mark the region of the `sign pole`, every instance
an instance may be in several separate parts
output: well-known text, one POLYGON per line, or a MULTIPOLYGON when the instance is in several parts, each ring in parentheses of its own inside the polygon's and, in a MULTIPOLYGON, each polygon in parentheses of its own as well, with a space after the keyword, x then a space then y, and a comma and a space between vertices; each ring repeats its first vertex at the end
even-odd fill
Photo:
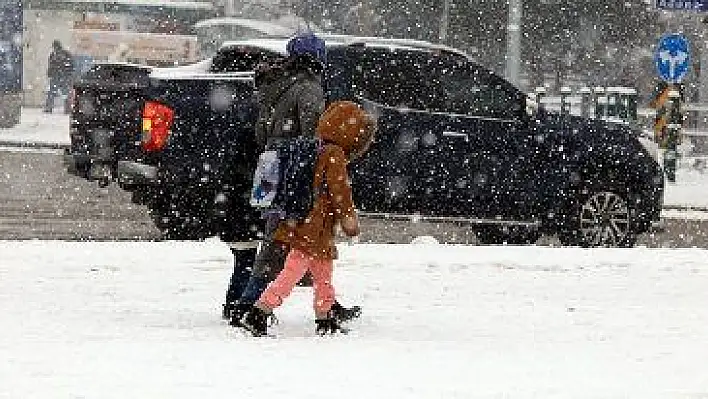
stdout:
POLYGON ((678 85, 674 85, 669 91, 668 95, 670 104, 669 122, 667 125, 666 146, 666 150, 664 154, 664 168, 667 180, 672 183, 676 183, 676 173, 678 153, 677 147, 680 143, 683 120, 681 109, 681 96, 678 85))
POLYGON ((444 0, 439 34, 439 41, 444 44, 446 43, 448 34, 449 17, 450 3, 451 0, 444 0))
POLYGON ((507 38, 506 71, 506 78, 513 84, 518 87, 520 83, 519 80, 521 56, 521 34, 522 22, 523 0, 508 0, 507 38))

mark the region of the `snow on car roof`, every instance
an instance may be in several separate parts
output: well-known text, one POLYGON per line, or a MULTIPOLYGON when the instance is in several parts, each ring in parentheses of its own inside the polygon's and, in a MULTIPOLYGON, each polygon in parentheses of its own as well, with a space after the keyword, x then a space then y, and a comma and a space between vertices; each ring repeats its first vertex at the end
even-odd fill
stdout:
MULTIPOLYGON (((446 51, 471 59, 469 55, 462 51, 451 47, 418 40, 389 38, 370 37, 328 34, 317 35, 326 41, 327 46, 336 46, 355 45, 359 44, 371 47, 382 47, 393 49, 422 50, 420 49, 446 51)), ((221 48, 237 46, 249 46, 262 48, 285 55, 286 49, 287 38, 262 38, 258 39, 249 39, 224 42, 221 48)))
POLYGON ((192 64, 185 65, 174 67, 152 67, 151 77, 164 79, 181 77, 207 73, 212 63, 211 57, 192 64))
POLYGON ((123 66, 132 68, 145 69, 152 70, 154 67, 146 65, 123 61, 113 61, 103 60, 93 61, 93 66, 100 66, 104 65, 113 66, 123 66))
POLYGON ((343 35, 335 34, 324 34, 320 36, 327 42, 333 40, 341 41, 344 45, 362 44, 373 47, 386 47, 394 49, 414 49, 441 50, 451 52, 469 58, 469 55, 458 49, 444 45, 433 43, 425 41, 412 39, 391 38, 343 35))
POLYGON ((255 30, 273 36, 289 36, 294 34, 296 30, 271 22, 251 19, 228 17, 220 17, 203 20, 194 24, 193 28, 202 28, 218 26, 239 26, 255 30))
POLYGON ((144 6, 167 7, 175 8, 198 9, 205 9, 210 10, 214 9, 213 4, 207 1, 185 1, 163 0, 62 0, 66 3, 104 3, 119 4, 135 6, 144 6))
POLYGON ((210 71, 213 59, 208 58, 192 64, 174 67, 152 67, 150 77, 157 79, 182 80, 199 80, 203 79, 210 80, 214 79, 229 80, 249 80, 253 78, 254 72, 238 72, 216 73, 210 71))
POLYGON ((248 39, 232 41, 227 41, 222 44, 220 48, 225 48, 243 46, 255 47, 265 49, 280 54, 284 55, 288 52, 286 50, 287 38, 258 38, 256 39, 248 39))

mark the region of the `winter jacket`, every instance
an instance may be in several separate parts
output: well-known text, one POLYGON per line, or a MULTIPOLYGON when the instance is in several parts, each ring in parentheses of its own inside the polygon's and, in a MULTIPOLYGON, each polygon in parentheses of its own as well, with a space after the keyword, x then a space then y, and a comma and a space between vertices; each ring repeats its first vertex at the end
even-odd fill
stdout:
POLYGON ((49 78, 64 79, 69 79, 72 77, 74 70, 73 62, 71 54, 66 50, 62 48, 56 49, 51 52, 49 57, 47 75, 49 78))
POLYGON ((315 137, 315 127, 319 118, 323 111, 325 102, 321 76, 322 68, 321 64, 307 56, 299 56, 282 60, 278 63, 256 71, 256 85, 258 98, 259 114, 256 126, 256 142, 261 149, 274 140, 300 136, 315 137))
POLYGON ((335 227, 338 223, 346 235, 355 236, 359 234, 359 226, 347 169, 348 162, 364 153, 372 141, 376 126, 375 121, 356 104, 348 101, 340 101, 331 104, 323 114, 317 125, 316 133, 323 143, 323 148, 316 163, 313 186, 317 195, 312 209, 304 221, 293 224, 287 221, 281 222, 274 236, 274 240, 288 247, 298 249, 317 259, 336 259, 335 227))

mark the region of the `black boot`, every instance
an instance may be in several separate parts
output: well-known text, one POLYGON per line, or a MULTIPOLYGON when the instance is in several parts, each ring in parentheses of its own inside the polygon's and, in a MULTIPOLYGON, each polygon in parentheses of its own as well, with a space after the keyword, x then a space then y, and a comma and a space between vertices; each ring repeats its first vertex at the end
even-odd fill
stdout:
POLYGON ((232 317, 233 312, 236 306, 236 302, 227 302, 222 305, 222 319, 225 320, 230 320, 232 317))
POLYGON ((316 333, 321 336, 332 334, 342 333, 345 334, 349 332, 349 330, 341 326, 340 322, 337 321, 333 316, 331 310, 325 319, 315 319, 316 329, 316 333))
POLYGON ((230 320, 229 324, 234 327, 243 327, 242 320, 244 316, 253 308, 252 304, 242 303, 233 303, 233 308, 230 315, 230 320))
POLYGON ((241 327, 251 333, 254 337, 259 337, 267 335, 268 319, 270 314, 254 306, 241 320, 241 327))
POLYGON ((330 313, 334 319, 340 323, 349 321, 355 318, 360 317, 361 313, 361 307, 357 306, 352 306, 351 308, 347 308, 343 306, 337 301, 335 301, 330 309, 330 313))
POLYGON ((246 285, 250 277, 256 254, 256 249, 238 249, 232 248, 231 251, 233 255, 234 263, 233 272, 227 289, 225 302, 222 306, 222 319, 229 320, 238 300, 241 296, 246 285))

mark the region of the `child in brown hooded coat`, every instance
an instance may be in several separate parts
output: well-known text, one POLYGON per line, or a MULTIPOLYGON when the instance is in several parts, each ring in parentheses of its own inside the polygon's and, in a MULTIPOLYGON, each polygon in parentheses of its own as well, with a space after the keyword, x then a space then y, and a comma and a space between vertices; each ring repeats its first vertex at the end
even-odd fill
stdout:
POLYGON ((337 333, 341 328, 330 312, 335 296, 332 283, 333 261, 336 257, 335 228, 338 224, 346 235, 353 237, 359 235, 359 224, 353 201, 347 168, 349 162, 365 153, 374 137, 376 122, 357 104, 347 101, 339 101, 330 105, 321 116, 316 131, 323 145, 316 164, 313 185, 318 193, 310 213, 306 219, 293 225, 282 221, 275 234, 275 241, 290 248, 284 268, 258 299, 253 308, 243 319, 243 327, 258 337, 267 333, 267 320, 273 309, 280 306, 306 271, 310 270, 314 281, 314 306, 317 334, 337 333))

